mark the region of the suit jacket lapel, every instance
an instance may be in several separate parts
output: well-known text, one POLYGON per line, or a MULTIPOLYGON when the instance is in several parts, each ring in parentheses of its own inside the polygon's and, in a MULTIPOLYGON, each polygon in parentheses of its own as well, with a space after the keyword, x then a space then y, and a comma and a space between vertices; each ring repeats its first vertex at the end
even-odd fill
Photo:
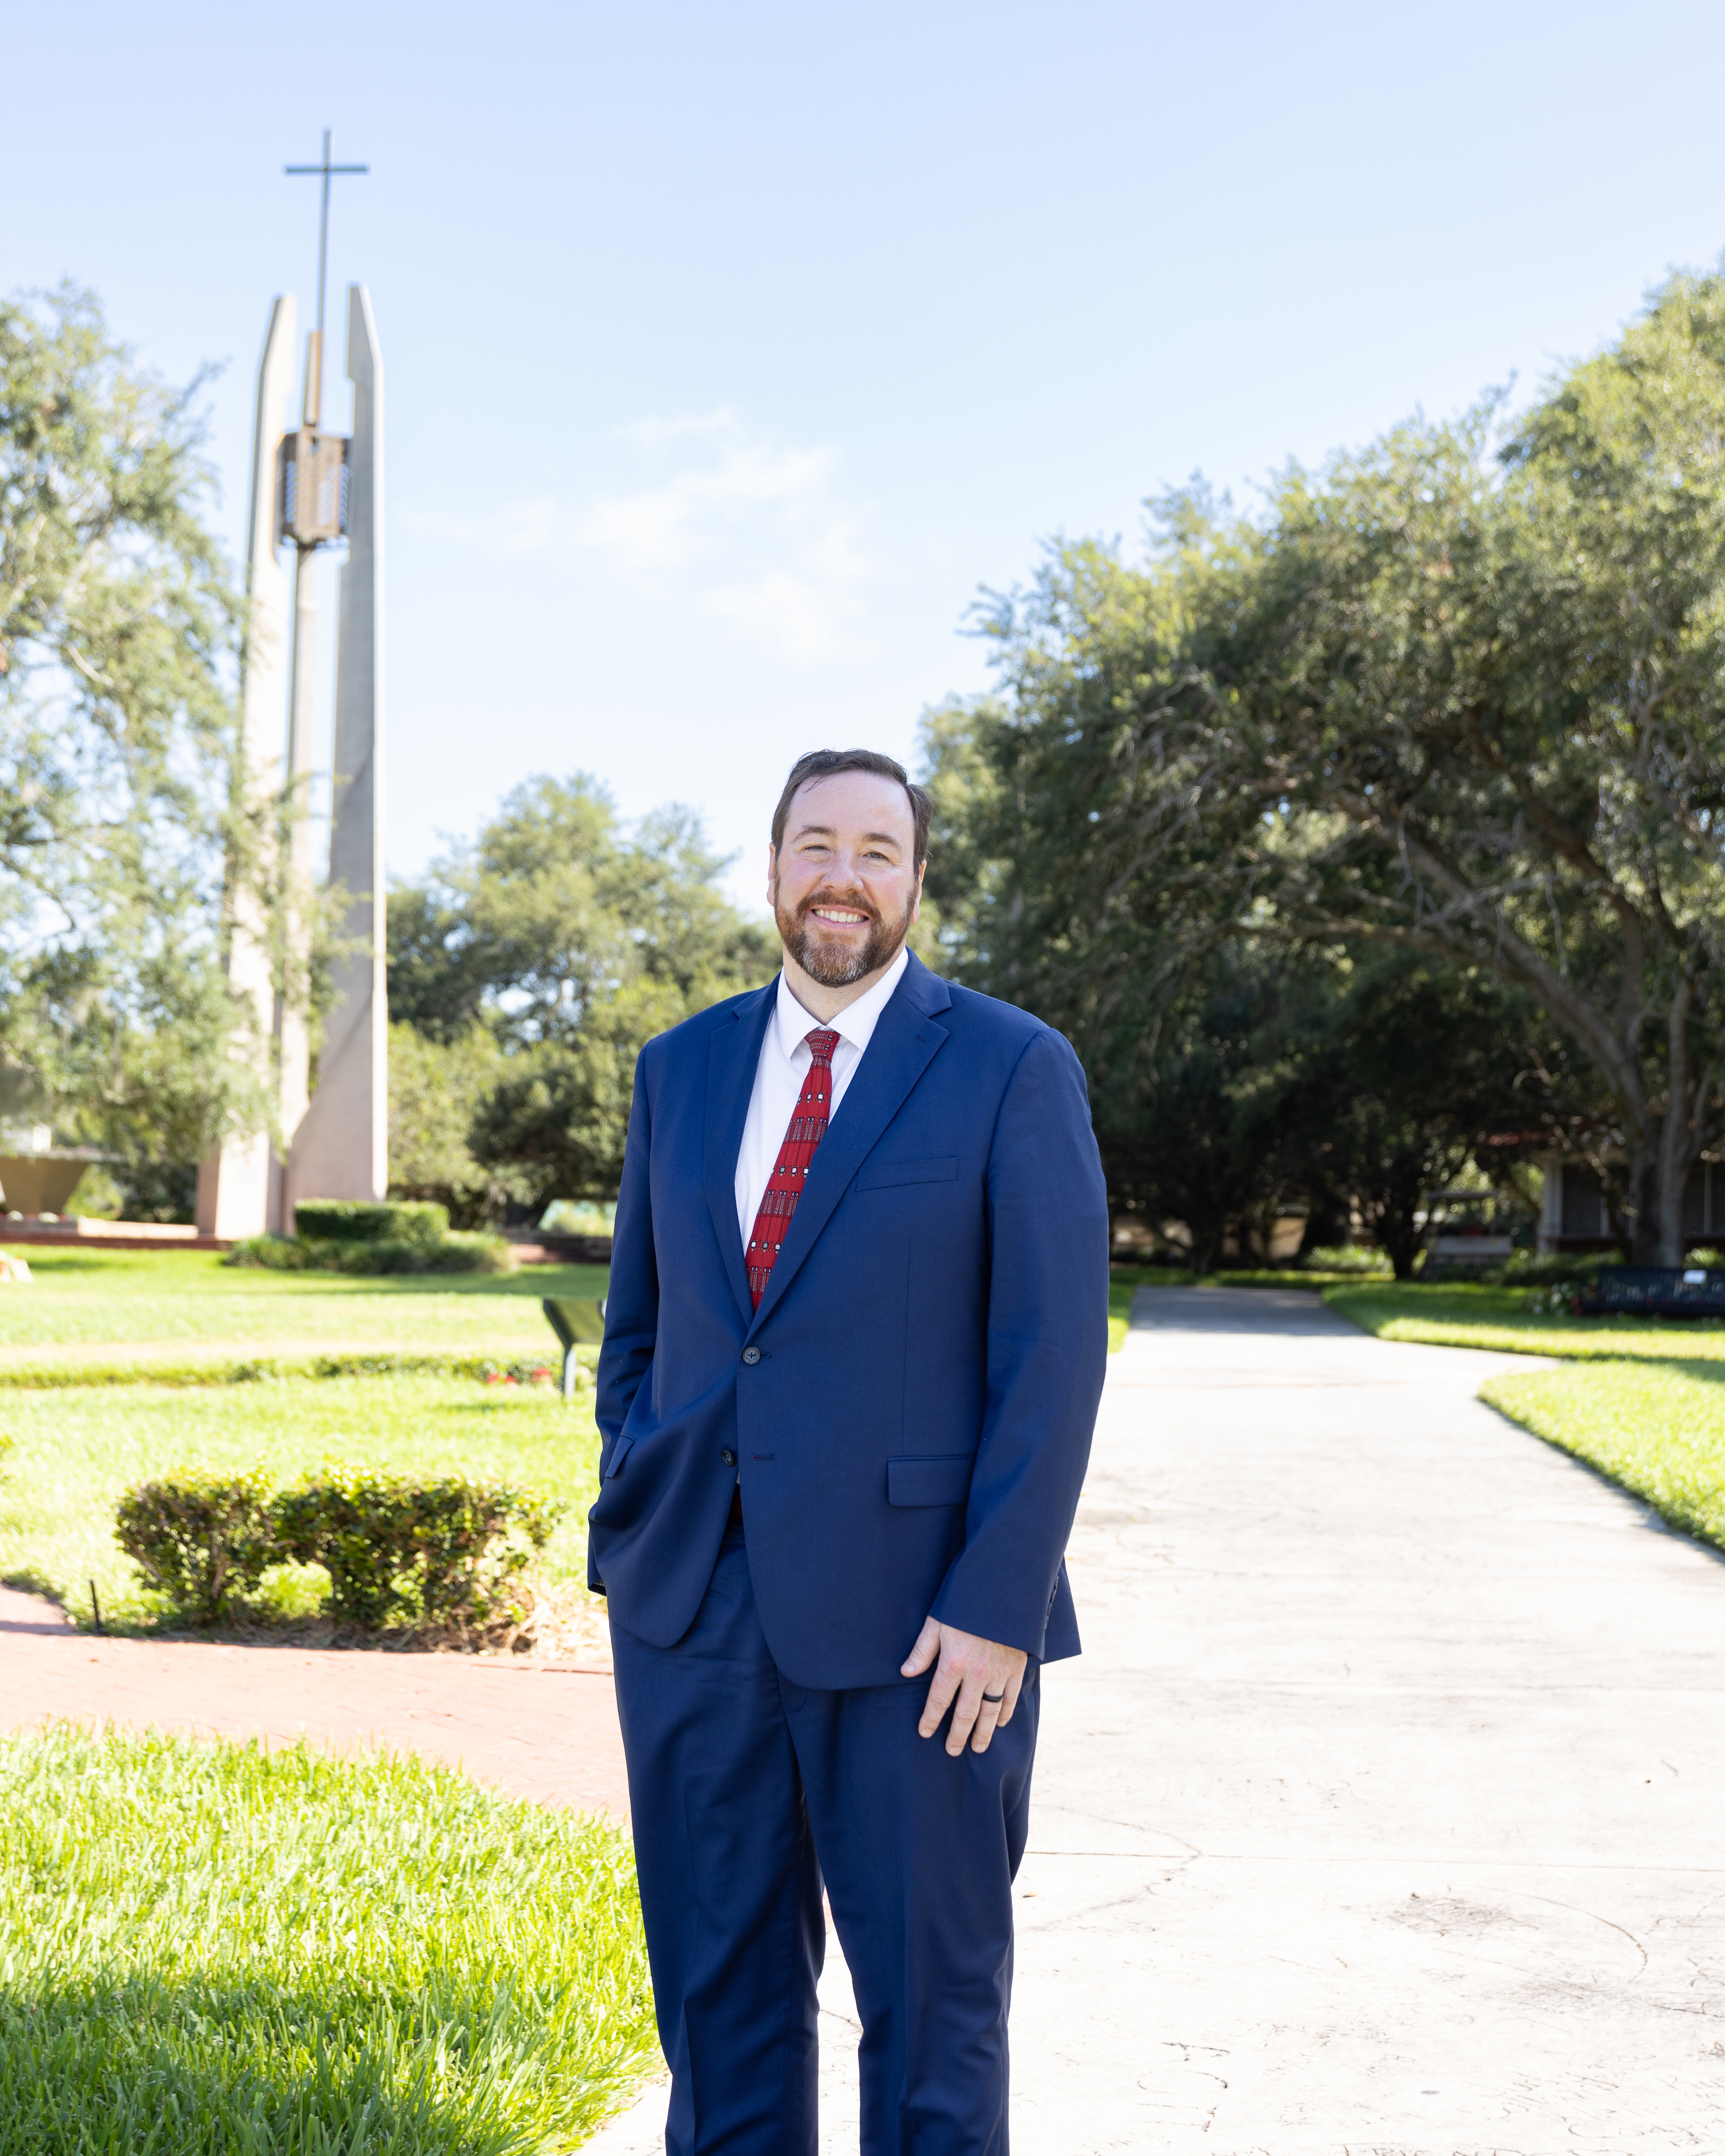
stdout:
POLYGON ((951 1006, 944 983, 928 973, 913 955, 905 976, 882 1014, 830 1128, 820 1143, 754 1323, 758 1327, 781 1298, 857 1171, 948 1035, 928 1013, 951 1006))
POLYGON ((703 1159, 703 1181, 707 1203, 726 1270, 745 1323, 753 1317, 736 1199, 736 1171, 763 1038, 776 1005, 777 978, 752 998, 745 997, 733 1008, 733 1024, 715 1028, 709 1046, 703 1159))

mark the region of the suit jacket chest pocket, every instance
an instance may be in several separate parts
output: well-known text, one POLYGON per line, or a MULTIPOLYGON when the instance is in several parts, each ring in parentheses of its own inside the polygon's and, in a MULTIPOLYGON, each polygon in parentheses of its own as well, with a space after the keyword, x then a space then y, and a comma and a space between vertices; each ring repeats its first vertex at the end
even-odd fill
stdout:
POLYGON ((859 1172, 854 1187, 859 1192, 919 1184, 931 1184, 957 1181, 959 1163, 957 1156, 918 1159, 885 1160, 867 1163, 859 1172))

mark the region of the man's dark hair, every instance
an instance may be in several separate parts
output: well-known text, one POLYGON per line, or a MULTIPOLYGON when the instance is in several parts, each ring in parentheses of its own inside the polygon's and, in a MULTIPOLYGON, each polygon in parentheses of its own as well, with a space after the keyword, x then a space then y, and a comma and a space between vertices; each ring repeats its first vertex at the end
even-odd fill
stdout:
POLYGON ((912 814, 914 829, 913 867, 921 868, 926 858, 932 802, 927 792, 911 782, 903 767, 889 755, 855 748, 846 751, 824 750, 808 752, 798 759, 788 775, 772 821, 772 842, 776 855, 782 849, 786 825, 793 797, 803 784, 848 771, 862 771, 894 781, 904 788, 912 814))

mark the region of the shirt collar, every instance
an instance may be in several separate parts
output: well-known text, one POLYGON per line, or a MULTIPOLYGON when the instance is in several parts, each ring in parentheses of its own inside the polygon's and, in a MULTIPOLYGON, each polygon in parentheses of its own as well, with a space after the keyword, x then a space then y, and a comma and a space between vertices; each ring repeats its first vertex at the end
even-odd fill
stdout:
POLYGON ((829 1021, 815 1020, 793 995, 782 971, 778 979, 776 1012, 776 1030, 782 1051, 788 1060, 804 1045, 809 1031, 823 1024, 855 1047, 860 1055, 865 1050, 880 1015, 896 988, 908 964, 908 952, 903 947, 876 984, 829 1021))

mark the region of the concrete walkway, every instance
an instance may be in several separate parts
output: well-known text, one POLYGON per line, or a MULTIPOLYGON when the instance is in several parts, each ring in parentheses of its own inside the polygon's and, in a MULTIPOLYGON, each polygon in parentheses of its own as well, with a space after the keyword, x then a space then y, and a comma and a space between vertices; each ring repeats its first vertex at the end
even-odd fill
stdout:
MULTIPOLYGON (((1014 2025, 1014 2156, 1594 2156, 1725 2150, 1725 1568, 1568 1459, 1507 1424, 1471 1396, 1484 1375, 1522 1359, 1372 1342, 1302 1292, 1191 1290, 1141 1293, 1132 1336, 1111 1364, 1094 1463, 1070 1554, 1087 1653, 1048 1672, 1031 1851, 1024 1869, 1014 2025)), ((824 2146, 855 2151, 855 2025, 836 1956, 824 1989, 824 2146)), ((659 2090, 588 2146, 593 2156, 645 2156, 663 2148, 659 2090)))
POLYGON ((1371 1341, 1301 1292, 1202 1290, 1142 1294, 1111 1378, 1071 1558, 1088 1652, 1050 1678, 1015 2008, 1018 2156, 1096 2156, 1111 2150, 1263 2156, 1720 2150, 1725 2138, 1725 1567, 1567 1458, 1513 1428, 1471 1397, 1484 1376, 1519 1359, 1371 1341))

